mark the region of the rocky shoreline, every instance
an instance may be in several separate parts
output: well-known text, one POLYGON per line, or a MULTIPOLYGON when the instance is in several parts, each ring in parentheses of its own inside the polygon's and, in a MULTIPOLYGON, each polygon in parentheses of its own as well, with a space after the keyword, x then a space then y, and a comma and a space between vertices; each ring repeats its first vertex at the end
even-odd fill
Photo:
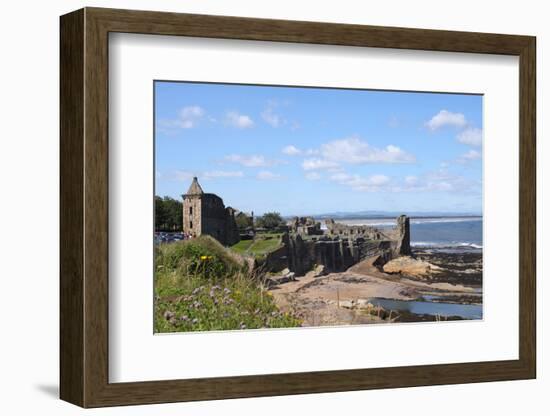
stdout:
POLYGON ((280 309, 293 314, 303 320, 303 326, 343 325, 400 322, 412 322, 445 321, 481 318, 482 290, 482 254, 475 252, 438 252, 427 250, 418 250, 411 256, 400 257, 387 263, 383 266, 377 265, 377 258, 369 258, 351 267, 343 272, 325 274, 321 265, 300 278, 286 272, 271 279, 270 291, 280 309))
POLYGON ((423 250, 419 250, 414 252, 415 257, 441 267, 444 269, 442 273, 433 277, 433 281, 442 281, 459 284, 468 285, 481 288, 482 284, 482 271, 483 265, 481 252, 469 251, 465 250, 460 252, 443 252, 423 250))

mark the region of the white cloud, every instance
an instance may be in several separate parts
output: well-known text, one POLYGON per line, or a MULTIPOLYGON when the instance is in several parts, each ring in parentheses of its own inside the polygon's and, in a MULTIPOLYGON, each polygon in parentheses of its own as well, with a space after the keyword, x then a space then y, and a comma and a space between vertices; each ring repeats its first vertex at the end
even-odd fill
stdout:
POLYGON ((482 155, 479 151, 472 149, 458 157, 456 161, 461 164, 466 164, 473 161, 481 159, 482 155))
POLYGON ((230 111, 226 113, 226 123, 234 127, 243 129, 252 127, 254 124, 253 120, 247 115, 241 114, 235 111, 230 111))
POLYGON ((217 170, 215 171, 208 171, 203 173, 203 177, 206 179, 219 178, 232 178, 243 177, 244 173, 241 171, 225 171, 217 170))
POLYGON ((288 145, 282 149, 282 153, 292 156, 298 155, 302 153, 302 151, 293 145, 288 145))
POLYGON ((173 133, 173 129, 181 128, 182 129, 188 129, 196 127, 200 121, 204 116, 206 114, 204 109, 196 105, 188 106, 182 108, 178 111, 177 118, 168 120, 167 119, 161 120, 159 122, 160 131, 168 134, 173 133))
POLYGON ((467 122, 464 114, 460 113, 454 113, 446 110, 442 110, 430 119, 426 124, 426 125, 430 130, 434 131, 446 126, 450 126, 459 128, 463 128, 467 126, 467 122))
POLYGON ((261 116, 264 121, 273 127, 276 128, 284 124, 284 120, 279 115, 275 113, 271 105, 268 108, 261 113, 261 116))
POLYGON ((371 192, 384 190, 388 186, 391 184, 391 179, 385 175, 377 174, 365 177, 355 174, 351 175, 346 173, 338 173, 331 176, 330 180, 334 181, 342 185, 348 186, 357 191, 364 191, 371 192))
POLYGON ((267 159, 262 155, 247 155, 249 156, 243 155, 233 154, 225 157, 225 160, 230 162, 237 163, 243 166, 248 167, 262 167, 273 166, 282 163, 282 162, 275 160, 271 160, 267 159))
POLYGON ((197 106, 188 106, 181 109, 179 114, 182 128, 190 128, 196 125, 197 120, 201 118, 206 113, 201 107, 197 106))
POLYGON ((379 186, 388 184, 390 182, 390 178, 384 175, 378 174, 374 175, 371 175, 371 176, 367 178, 368 183, 372 185, 379 186))
POLYGON ((462 193, 467 192, 471 192, 479 190, 479 182, 471 180, 462 176, 454 174, 445 169, 439 169, 439 170, 428 172, 418 177, 413 181, 405 179, 403 186, 397 187, 393 191, 400 192, 458 192, 462 193))
POLYGON ((322 176, 317 172, 313 171, 314 172, 309 172, 305 174, 305 178, 308 180, 312 180, 312 181, 316 180, 320 180, 322 176))
POLYGON ((470 160, 476 160, 481 158, 481 154, 479 151, 473 150, 471 150, 469 151, 463 155, 462 154, 462 158, 470 160))
POLYGON ((377 148, 370 145, 366 142, 361 140, 357 137, 348 138, 337 140, 321 145, 321 153, 324 159, 328 161, 355 164, 380 163, 411 163, 416 161, 415 156, 404 151, 398 147, 393 145, 389 145, 384 148, 377 148))
POLYGON ((281 177, 281 175, 268 171, 260 171, 257 175, 257 179, 262 180, 272 180, 277 179, 281 177))
POLYGON ((173 181, 177 181, 186 182, 191 180, 195 176, 201 179, 209 180, 217 178, 238 178, 246 176, 242 171, 229 171, 219 170, 199 172, 195 172, 180 170, 173 170, 167 175, 163 175, 168 179, 173 181))
POLYGON ((333 168, 337 167, 340 165, 338 163, 331 161, 318 158, 309 158, 311 159, 306 159, 302 162, 302 166, 304 170, 313 170, 333 168))
POLYGON ((382 174, 378 174, 367 176, 362 176, 358 174, 351 174, 343 172, 336 173, 329 177, 330 180, 344 186, 350 187, 353 191, 368 192, 403 193, 404 192, 445 192, 466 193, 479 192, 480 188, 480 182, 458 175, 449 172, 445 169, 439 169, 439 170, 428 172, 421 175, 410 175, 406 176, 400 180, 382 174))
POLYGON ((458 134, 457 139, 461 143, 473 146, 482 146, 482 130, 478 128, 469 128, 458 134))

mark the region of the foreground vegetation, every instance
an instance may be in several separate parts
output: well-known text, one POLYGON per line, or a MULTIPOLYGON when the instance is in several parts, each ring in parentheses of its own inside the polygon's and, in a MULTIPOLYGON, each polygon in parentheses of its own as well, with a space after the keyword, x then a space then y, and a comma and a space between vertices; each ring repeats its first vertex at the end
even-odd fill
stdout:
POLYGON ((261 276, 257 276, 245 260, 230 250, 225 248, 214 239, 208 236, 202 236, 196 239, 162 245, 155 250, 155 332, 194 331, 289 327, 299 326, 300 322, 296 317, 279 312, 270 293, 263 287, 261 276))

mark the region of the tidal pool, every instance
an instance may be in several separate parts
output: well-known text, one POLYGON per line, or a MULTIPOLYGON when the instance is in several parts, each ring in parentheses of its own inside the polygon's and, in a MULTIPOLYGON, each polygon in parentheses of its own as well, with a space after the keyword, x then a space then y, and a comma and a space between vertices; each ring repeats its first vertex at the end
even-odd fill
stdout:
POLYGON ((372 298, 368 300, 377 307, 378 305, 387 310, 400 311, 406 311, 414 314, 423 315, 458 316, 464 319, 482 319, 482 305, 461 304, 437 302, 415 301, 396 300, 380 298, 372 298))

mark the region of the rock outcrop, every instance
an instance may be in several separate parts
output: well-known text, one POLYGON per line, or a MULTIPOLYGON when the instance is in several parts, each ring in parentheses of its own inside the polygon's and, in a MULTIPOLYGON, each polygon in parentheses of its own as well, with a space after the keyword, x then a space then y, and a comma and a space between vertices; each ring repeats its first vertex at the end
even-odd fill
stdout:
POLYGON ((408 256, 402 256, 404 257, 399 257, 388 262, 383 266, 383 271, 390 274, 400 274, 406 276, 423 279, 427 279, 441 272, 442 268, 425 261, 412 258, 408 256))

